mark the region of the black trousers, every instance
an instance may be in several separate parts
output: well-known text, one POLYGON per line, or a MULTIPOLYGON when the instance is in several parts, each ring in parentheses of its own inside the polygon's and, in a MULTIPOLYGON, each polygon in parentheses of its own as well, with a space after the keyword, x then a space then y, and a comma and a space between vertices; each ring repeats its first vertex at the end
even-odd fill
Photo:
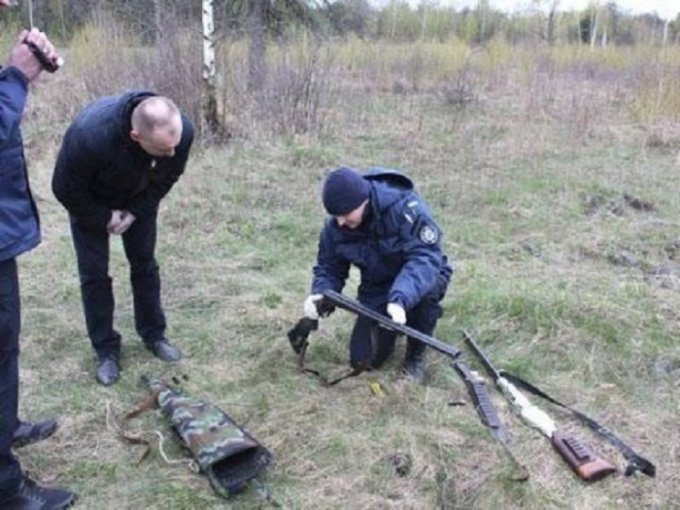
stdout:
MULTIPOLYGON (((82 226, 76 217, 71 216, 70 221, 73 240, 77 257, 82 299, 87 329, 92 345, 100 359, 120 356, 121 336, 113 327, 114 301, 111 278, 109 274, 109 241, 110 235, 105 228, 95 229, 82 226)), ((130 266, 130 276, 133 295, 135 325, 138 333, 147 346, 151 346, 155 341, 164 339, 166 320, 161 304, 160 292, 161 288, 159 270, 155 257, 157 211, 149 217, 136 220, 122 236, 125 253, 130 266)))
MULTIPOLYGON (((354 367, 360 364, 367 364, 373 368, 378 368, 393 354, 397 333, 377 327, 375 339, 372 335, 373 321, 359 315, 355 323, 350 342, 350 364, 354 367)), ((442 313, 440 302, 446 294, 450 278, 440 274, 434 287, 413 309, 407 311, 407 325, 427 335, 432 334, 442 313)), ((366 297, 359 296, 359 301, 373 310, 384 315, 386 314, 387 300, 387 290, 383 295, 366 297)), ((407 341, 407 352, 419 354, 425 351, 426 345, 419 341, 409 337, 407 341)))
POLYGON ((0 262, 0 499, 15 492, 21 481, 22 473, 19 463, 11 452, 13 434, 18 425, 18 367, 20 323, 20 301, 17 266, 15 258, 0 262))

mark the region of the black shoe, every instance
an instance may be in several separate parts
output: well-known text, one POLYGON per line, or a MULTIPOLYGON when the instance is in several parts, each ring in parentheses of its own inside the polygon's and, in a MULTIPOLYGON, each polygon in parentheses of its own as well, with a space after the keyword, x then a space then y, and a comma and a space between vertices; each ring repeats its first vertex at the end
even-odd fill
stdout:
POLYGON ((62 489, 41 487, 25 476, 17 491, 7 498, 0 500, 0 507, 4 510, 61 510, 69 507, 76 501, 76 495, 69 491, 62 489))
POLYGON ((182 358, 182 354, 179 348, 172 345, 166 340, 160 340, 153 343, 150 348, 154 355, 160 359, 166 362, 178 362, 182 358))
POLYGON ((55 432, 58 426, 56 420, 52 419, 47 420, 34 423, 26 422, 21 422, 19 426, 15 431, 13 437, 12 447, 19 448, 40 441, 49 437, 55 432))
POLYGON ((105 386, 111 385, 119 379, 120 371, 118 360, 112 357, 109 357, 102 359, 98 362, 96 372, 96 378, 99 383, 105 386))
POLYGON ((415 353, 410 353, 408 351, 402 367, 402 372, 406 375, 413 378, 417 382, 420 384, 424 384, 426 379, 426 369, 425 352, 415 353))

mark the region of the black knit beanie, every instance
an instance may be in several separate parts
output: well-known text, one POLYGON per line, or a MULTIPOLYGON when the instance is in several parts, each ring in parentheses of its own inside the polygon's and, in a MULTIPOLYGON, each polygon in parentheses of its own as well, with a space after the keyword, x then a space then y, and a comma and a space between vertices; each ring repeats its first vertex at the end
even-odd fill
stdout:
POLYGON ((341 167, 331 172, 327 177, 324 183, 322 194, 322 198, 325 209, 330 215, 337 216, 346 215, 361 205, 369 196, 370 184, 356 171, 346 167, 341 167))

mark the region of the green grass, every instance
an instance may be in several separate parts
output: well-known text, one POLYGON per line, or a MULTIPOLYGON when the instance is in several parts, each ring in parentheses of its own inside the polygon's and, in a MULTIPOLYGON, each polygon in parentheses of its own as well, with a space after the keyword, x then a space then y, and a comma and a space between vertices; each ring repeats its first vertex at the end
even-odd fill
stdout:
MULTIPOLYGON (((625 104, 603 108, 611 84, 569 75, 569 65, 579 55, 559 53, 560 69, 542 89, 533 88, 543 77, 531 73, 531 83, 519 82, 503 48, 494 48, 482 63, 485 76, 494 74, 487 60, 501 62, 495 82, 488 77, 476 103, 460 111, 434 87, 397 94, 387 93, 393 76, 381 76, 382 86, 343 82, 342 105, 333 105, 336 123, 324 136, 236 139, 223 146, 204 146, 199 139, 185 175, 161 205, 158 250, 170 336, 187 355, 178 367, 164 365, 143 348, 134 331, 127 265, 118 239, 113 239, 111 272, 115 280, 116 324, 124 338, 122 381, 108 389, 94 383, 94 357, 85 332, 74 258, 66 217, 49 190, 55 144, 28 144, 27 156, 44 228, 43 246, 21 259, 23 310, 21 415, 27 419, 58 415, 62 427, 52 440, 19 451, 21 460, 40 481, 69 486, 81 495, 77 508, 259 508, 267 505, 252 488, 228 503, 214 495, 206 479, 177 464, 166 464, 159 452, 157 431, 166 437, 164 449, 171 459, 187 459, 183 450, 171 442, 167 423, 154 411, 129 424, 153 443, 150 458, 136 465, 143 448, 120 442, 112 424, 147 395, 137 381, 142 374, 187 375, 186 390, 221 406, 273 451, 276 459, 263 481, 283 508, 592 508, 677 508, 680 403, 678 393, 680 287, 655 284, 644 271, 662 264, 676 264, 666 248, 678 238, 680 172, 672 149, 645 146, 644 126, 631 126, 625 104), (326 169, 341 165, 398 167, 413 176, 444 231, 443 243, 457 268, 435 336, 462 347, 461 327, 473 331, 499 367, 515 372, 601 420, 658 465, 657 479, 614 477, 588 486, 578 481, 541 435, 522 424, 489 382, 494 402, 513 435, 512 451, 529 468, 530 481, 522 483, 501 448, 479 422, 473 406, 449 407, 448 401, 468 397, 462 383, 441 355, 429 354, 430 383, 425 388, 412 385, 399 377, 403 341, 386 367, 327 388, 299 371, 285 335, 300 315, 309 285, 323 213, 318 193, 326 169), (622 202, 624 193, 655 204, 654 212, 638 211, 622 202), (391 462, 398 455, 408 455, 413 465, 400 476, 391 462), (375 379, 385 388, 385 398, 375 396, 368 385, 375 379), (598 194, 604 198, 589 209, 588 198, 598 194), (624 255, 641 263, 626 266, 624 255)), ((352 317, 338 310, 312 337, 307 362, 329 376, 346 371, 352 317)), ((555 408, 546 408, 561 424, 585 437, 621 469, 623 458, 555 408)), ((50 102, 73 78, 66 75, 36 89, 32 107, 48 114, 50 102)), ((637 56, 603 54, 595 65, 627 70, 637 56)), ((29 116, 25 130, 32 141, 50 130, 29 116)), ((374 55, 356 62, 366 73, 374 55)), ((358 276, 353 272, 347 290, 352 295, 358 276)), ((352 46, 341 57, 355 59, 352 46)))

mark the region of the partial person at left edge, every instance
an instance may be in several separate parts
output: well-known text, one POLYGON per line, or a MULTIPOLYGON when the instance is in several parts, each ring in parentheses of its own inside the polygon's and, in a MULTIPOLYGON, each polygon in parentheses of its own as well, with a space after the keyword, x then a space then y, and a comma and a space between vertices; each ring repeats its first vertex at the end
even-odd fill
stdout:
MULTIPOLYGON (((31 193, 23 151, 23 142, 20 125, 28 93, 28 85, 38 77, 43 70, 43 66, 28 45, 33 45, 55 62, 58 58, 56 50, 45 34, 36 29, 22 31, 11 51, 7 67, 0 69, 0 508, 4 510, 23 509, 46 509, 54 510, 66 508, 74 502, 76 495, 67 490, 43 487, 37 484, 24 473, 12 449, 44 439, 53 434, 57 427, 55 419, 36 423, 23 422, 18 419, 19 374, 20 298, 18 272, 16 258, 38 245, 41 239, 38 212, 31 193)), ((9 0, 0 0, 0 9, 9 6, 9 0)))
POLYGON ((97 99, 82 109, 65 133, 54 170, 52 188, 56 197, 67 210, 75 249, 87 332, 97 357, 96 380, 107 387, 120 378, 121 336, 114 327, 114 297, 109 268, 109 244, 111 235, 120 236, 129 265, 133 299, 135 327, 145 346, 158 358, 167 362, 178 362, 182 355, 180 349, 169 342, 166 336, 166 319, 161 303, 161 279, 155 255, 159 204, 184 172, 194 137, 193 125, 172 100, 149 91, 139 90, 97 99))

